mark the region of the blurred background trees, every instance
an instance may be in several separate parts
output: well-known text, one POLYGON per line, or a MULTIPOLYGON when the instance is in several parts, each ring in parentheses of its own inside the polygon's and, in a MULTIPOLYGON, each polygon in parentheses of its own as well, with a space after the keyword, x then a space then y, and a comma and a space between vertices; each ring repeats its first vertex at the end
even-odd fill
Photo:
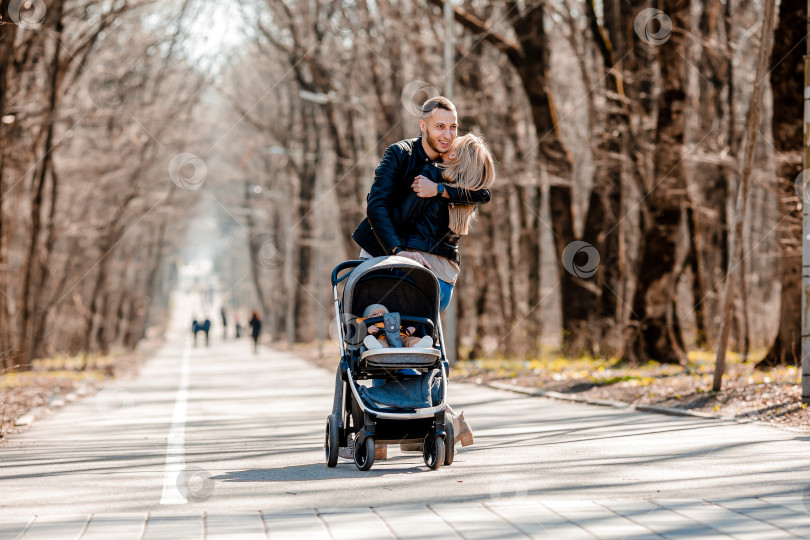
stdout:
MULTIPOLYGON (((385 147, 399 139, 418 136, 418 105, 445 89, 443 0, 277 0, 209 3, 202 0, 3 1, 0 47, 0 209, 0 351, 9 367, 58 350, 73 354, 134 345, 149 325, 162 323, 178 263, 204 254, 212 258, 230 306, 261 310, 272 338, 289 342, 325 337, 333 313, 327 275, 335 263, 358 255, 349 235, 364 215, 365 196, 385 147)), ((768 80, 754 81, 763 3, 708 0, 687 2, 466 0, 453 2, 455 101, 461 130, 485 136, 500 163, 492 203, 483 208, 470 236, 461 241, 462 271, 457 289, 460 356, 529 355, 548 347, 631 361, 685 362, 686 351, 717 344, 746 121, 754 83, 765 84, 748 211, 743 233, 743 263, 736 267, 730 348, 772 363, 799 361, 800 202, 793 185, 801 169, 802 67, 806 19, 802 3, 781 2, 768 80)))

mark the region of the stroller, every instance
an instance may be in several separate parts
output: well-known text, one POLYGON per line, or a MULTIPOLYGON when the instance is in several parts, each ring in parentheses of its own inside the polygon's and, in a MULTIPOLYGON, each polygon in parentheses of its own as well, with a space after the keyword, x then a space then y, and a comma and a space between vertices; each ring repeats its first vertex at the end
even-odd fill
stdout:
POLYGON ((327 467, 336 467, 341 448, 352 447, 355 466, 364 472, 374 464, 375 444, 422 443, 424 463, 432 470, 453 462, 454 453, 452 423, 445 424, 445 409, 447 401, 447 363, 439 315, 439 284, 435 275, 423 266, 405 257, 390 256, 357 261, 347 261, 335 266, 331 276, 337 321, 341 358, 336 377, 332 413, 327 420, 325 438, 325 454, 327 467), (384 348, 367 350, 363 343, 369 325, 384 322, 387 330, 400 331, 393 326, 397 312, 403 326, 412 326, 418 329, 416 334, 433 337, 434 348, 384 348), (391 313, 358 322, 356 314, 377 303, 384 303, 391 313), (396 397, 400 392, 403 399, 390 403, 390 396, 396 397), (338 294, 338 286, 344 279, 342 298, 338 294), (362 385, 358 381, 374 381, 374 386, 362 385), (389 403, 381 397, 388 395, 389 403))

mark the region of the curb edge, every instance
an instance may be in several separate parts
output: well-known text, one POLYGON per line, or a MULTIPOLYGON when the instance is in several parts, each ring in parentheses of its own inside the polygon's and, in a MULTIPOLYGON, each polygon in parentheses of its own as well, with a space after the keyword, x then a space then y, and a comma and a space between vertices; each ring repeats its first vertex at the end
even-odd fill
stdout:
MULTIPOLYGON (((537 397, 541 397, 598 406, 611 407, 622 410, 681 417, 690 417, 723 422, 733 421, 737 423, 734 418, 710 413, 652 405, 634 405, 619 401, 585 398, 549 391, 496 381, 480 383, 480 385, 499 390, 507 391, 537 397)), ((772 422, 757 420, 751 423, 773 427, 780 430, 795 433, 808 434, 808 430, 803 430, 789 426, 785 426, 772 422)))

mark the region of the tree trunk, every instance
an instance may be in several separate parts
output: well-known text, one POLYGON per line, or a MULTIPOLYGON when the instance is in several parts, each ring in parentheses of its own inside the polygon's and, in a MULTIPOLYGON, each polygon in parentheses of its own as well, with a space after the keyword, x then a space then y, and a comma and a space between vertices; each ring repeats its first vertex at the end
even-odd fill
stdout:
MULTIPOLYGON (((160 224, 154 241, 150 243, 146 261, 146 272, 140 292, 122 295, 121 304, 122 319, 124 328, 122 332, 121 344, 128 348, 134 348, 138 340, 146 336, 147 327, 150 323, 149 314, 155 298, 159 295, 157 289, 163 255, 163 251, 168 220, 163 220, 160 224)), ((164 203, 168 204, 171 199, 171 191, 169 197, 164 203)))
POLYGON ((128 311, 128 323, 122 341, 124 347, 133 350, 147 329, 145 325, 147 321, 146 314, 149 306, 145 305, 143 299, 140 295, 132 295, 129 302, 128 311))
POLYGON ((803 104, 804 61, 807 4, 802 0, 782 0, 779 9, 779 22, 774 34, 774 44, 771 59, 772 69, 770 79, 774 106, 772 120, 774 146, 778 152, 777 187, 780 220, 779 229, 779 255, 781 290, 781 299, 778 331, 775 341, 765 357, 757 366, 761 368, 781 364, 799 365, 801 361, 801 232, 802 214, 801 205, 795 190, 794 183, 802 169, 803 119, 801 112, 803 104))
POLYGON ((317 206, 316 191, 317 175, 320 174, 318 157, 322 147, 321 142, 322 136, 321 132, 322 122, 319 118, 320 111, 313 110, 315 106, 307 105, 305 109, 305 123, 315 128, 307 139, 315 142, 313 150, 314 159, 304 159, 299 196, 299 211, 300 215, 297 226, 299 238, 295 280, 295 290, 290 292, 295 298, 295 342, 311 339, 314 326, 313 311, 310 307, 314 301, 311 294, 313 267, 315 261, 318 239, 316 237, 315 212, 324 211, 317 206))
POLYGON ((39 307, 39 317, 32 320, 33 334, 36 338, 32 345, 32 354, 35 356, 41 353, 46 345, 45 340, 48 336, 48 332, 45 328, 48 319, 49 311, 52 307, 52 303, 46 299, 47 286, 51 276, 51 271, 50 267, 56 241, 56 212, 59 190, 59 183, 54 164, 52 160, 48 160, 51 181, 50 202, 47 224, 45 228, 47 232, 44 246, 39 279, 34 296, 36 303, 39 307))
POLYGON ((42 206, 48 173, 52 166, 54 129, 57 118, 56 112, 58 104, 58 87, 60 66, 61 40, 63 28, 62 14, 63 1, 56 1, 52 7, 55 41, 53 55, 48 69, 49 89, 49 97, 48 106, 42 122, 42 128, 46 132, 41 161, 34 174, 30 214, 31 218, 30 244, 26 255, 20 303, 22 310, 20 318, 19 357, 21 368, 26 369, 30 368, 36 336, 34 314, 35 308, 32 304, 32 298, 36 294, 31 290, 37 272, 42 271, 42 261, 38 261, 39 239, 42 226, 42 206))
POLYGON ((82 350, 85 355, 85 366, 81 369, 86 369, 86 360, 92 346, 93 340, 93 335, 99 313, 101 312, 103 291, 106 285, 107 274, 108 270, 108 259, 107 254, 112 244, 106 242, 101 245, 101 259, 98 265, 98 270, 89 301, 89 311, 85 319, 83 335, 82 350))
MULTIPOLYGON (((353 127, 351 113, 347 111, 346 115, 341 118, 334 104, 328 103, 325 110, 327 131, 331 136, 333 146, 335 151, 334 182, 334 190, 338 200, 339 208, 338 217, 340 234, 346 258, 354 258, 360 250, 352 238, 352 234, 357 226, 365 217, 362 204, 363 197, 360 179, 360 171, 351 131, 353 127)), ((316 207, 324 203, 325 198, 315 202, 314 212, 323 212, 322 208, 316 207)))
MULTIPOLYGON (((253 215, 253 211, 250 205, 250 201, 249 190, 250 186, 247 182, 244 187, 245 192, 244 203, 247 213, 246 217, 247 227, 247 245, 250 264, 250 273, 252 282, 259 306, 259 310, 263 320, 267 317, 269 310, 266 300, 266 296, 261 278, 263 269, 261 264, 262 258, 261 252, 265 239, 262 235, 258 233, 253 215)), ((274 245, 274 250, 278 247, 274 245)), ((270 324, 270 329, 274 326, 270 324)))
POLYGON ((687 34, 690 28, 689 19, 690 3, 676 0, 665 0, 661 8, 671 19, 673 27, 669 40, 658 48, 661 88, 658 105, 657 130, 655 144, 654 185, 648 187, 638 284, 633 302, 632 329, 623 348, 624 360, 635 363, 651 360, 668 363, 683 363, 687 361, 675 313, 675 288, 682 261, 677 260, 683 235, 685 209, 687 205, 682 158, 685 128, 684 113, 686 104, 687 58, 687 34))
POLYGON ((730 13, 728 3, 717 0, 706 0, 702 5, 702 11, 698 23, 701 40, 700 55, 694 65, 699 101, 690 113, 689 123, 694 126, 689 137, 709 160, 688 160, 686 177, 688 199, 689 252, 687 264, 693 275, 692 289, 696 328, 696 345, 702 348, 716 341, 716 326, 710 323, 719 311, 719 295, 715 292, 722 281, 727 265, 728 229, 726 211, 729 194, 729 179, 735 172, 738 143, 734 128, 735 116, 727 97, 733 94, 733 65, 728 33, 730 13))
MULTIPOLYGON (((10 308, 8 301, 8 288, 10 284, 8 262, 8 246, 6 216, 4 210, 6 206, 6 186, 4 174, 6 165, 7 144, 1 144, 0 149, 0 369, 8 369, 13 365, 15 344, 11 321, 10 308)), ((17 31, 17 25, 13 24, 0 25, 0 118, 6 115, 6 102, 10 64, 14 49, 14 44, 17 31)), ((10 0, 0 0, 0 13, 4 20, 8 20, 8 9, 10 0)), ((6 132, 12 129, 0 121, 0 141, 8 140, 6 132)))
POLYGON ((573 159, 563 142, 557 117, 557 111, 550 89, 549 72, 550 62, 548 37, 545 31, 544 3, 539 3, 531 6, 515 21, 514 28, 521 50, 521 54, 513 53, 509 54, 510 60, 520 76, 530 104, 530 109, 538 139, 538 146, 549 173, 557 178, 570 179, 573 167, 573 159))
POLYGON ((730 255, 724 293, 721 331, 717 349, 717 356, 712 389, 717 392, 721 390, 729 332, 732 321, 734 300, 736 291, 735 282, 739 267, 743 262, 743 232, 749 203, 750 183, 760 124, 759 120, 772 51, 775 10, 775 0, 766 0, 761 30, 760 47, 757 57, 755 83, 746 125, 740 180, 738 184, 733 227, 730 237, 730 255))

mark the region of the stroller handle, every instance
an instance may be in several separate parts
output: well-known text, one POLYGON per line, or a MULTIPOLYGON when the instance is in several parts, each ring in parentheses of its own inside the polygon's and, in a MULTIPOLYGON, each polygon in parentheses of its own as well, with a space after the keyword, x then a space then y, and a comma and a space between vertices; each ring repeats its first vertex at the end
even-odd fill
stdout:
POLYGON ((366 262, 362 260, 349 260, 338 264, 333 270, 331 276, 331 282, 333 287, 348 277, 351 273, 351 271, 339 277, 338 276, 341 272, 347 269, 351 269, 355 268, 364 262, 366 262))

